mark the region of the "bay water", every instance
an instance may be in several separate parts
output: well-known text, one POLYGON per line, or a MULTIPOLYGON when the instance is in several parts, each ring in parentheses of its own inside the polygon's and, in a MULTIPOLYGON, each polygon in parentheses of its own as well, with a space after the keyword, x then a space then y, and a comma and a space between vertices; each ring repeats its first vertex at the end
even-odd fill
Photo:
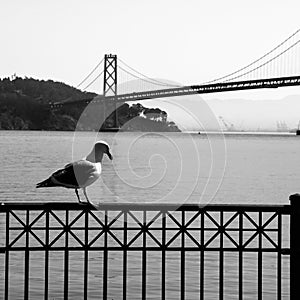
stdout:
MULTIPOLYGON (((185 203, 208 204, 288 204, 289 195, 300 191, 300 137, 293 134, 271 133, 230 133, 222 134, 210 133, 206 134, 190 133, 151 133, 131 132, 108 133, 76 132, 0 131, 0 154, 1 160, 0 183, 0 202, 77 202, 74 190, 61 188, 36 189, 34 184, 46 178, 53 172, 70 162, 87 156, 96 140, 104 140, 110 144, 114 160, 110 161, 106 156, 102 164, 102 178, 87 189, 89 197, 96 207, 102 203, 175 203, 179 205, 185 203)), ((141 278, 140 253, 131 253, 128 257, 131 266, 128 270, 128 299, 140 299, 139 293, 141 278)), ((169 290, 169 299, 180 299, 180 265, 178 265, 178 253, 168 253, 169 259, 167 274, 167 286, 169 290)), ((109 298, 114 299, 121 299, 122 287, 122 257, 116 253, 109 258, 113 261, 110 276, 109 298)), ((70 278, 70 299, 83 299, 82 264, 78 258, 80 253, 70 258, 72 271, 70 278)), ((14 275, 9 284, 13 286, 10 299, 23 299, 23 257, 16 254, 10 258, 14 275)), ((193 252, 186 257, 187 279, 190 285, 187 291, 187 299, 198 299, 199 281, 199 268, 193 264, 195 258, 193 252)), ((148 258, 148 285, 149 299, 159 299, 159 278, 156 267, 161 259, 157 253, 148 258)), ((50 266, 56 275, 50 279, 49 299, 63 299, 62 288, 62 269, 63 253, 57 255, 57 263, 50 266)), ((30 299, 39 299, 39 291, 44 289, 38 263, 31 262, 31 274, 30 299)), ((95 268, 91 267, 89 276, 100 280, 102 275, 99 271, 103 257, 101 253, 90 254, 90 261, 95 268)), ((225 290, 228 299, 237 299, 237 283, 230 282, 230 278, 236 278, 237 270, 233 270, 234 275, 227 277, 229 281, 225 290)), ((254 299, 251 268, 244 278, 248 283, 245 289, 245 299, 254 299)), ((213 271, 208 283, 206 299, 216 299, 215 275, 213 271)), ((266 277, 266 300, 277 294, 272 284, 272 275, 266 277)), ((89 299, 101 299, 101 284, 90 287, 89 299)), ((0 299, 3 294, 4 260, 2 256, 0 263, 0 299)), ((207 264, 212 269, 218 270, 216 257, 212 254, 207 256, 207 264)), ((282 298, 289 297, 287 284, 282 298)), ((272 269, 274 263, 270 260, 266 270, 272 269)), ((230 254, 227 263, 238 258, 230 254)), ((5 241, 2 230, 1 245, 5 241)))

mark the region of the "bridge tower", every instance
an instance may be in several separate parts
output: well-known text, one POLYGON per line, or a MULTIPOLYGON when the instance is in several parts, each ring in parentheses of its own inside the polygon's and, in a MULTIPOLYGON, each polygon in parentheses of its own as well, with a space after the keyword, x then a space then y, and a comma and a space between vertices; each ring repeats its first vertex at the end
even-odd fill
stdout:
MULTIPOLYGON (((104 61, 104 74, 103 91, 103 95, 106 96, 116 96, 117 94, 117 55, 109 54, 105 54, 104 61)), ((114 128, 118 128, 119 126, 118 122, 117 109, 117 105, 118 104, 114 103, 114 117, 113 115, 114 121, 114 128)))

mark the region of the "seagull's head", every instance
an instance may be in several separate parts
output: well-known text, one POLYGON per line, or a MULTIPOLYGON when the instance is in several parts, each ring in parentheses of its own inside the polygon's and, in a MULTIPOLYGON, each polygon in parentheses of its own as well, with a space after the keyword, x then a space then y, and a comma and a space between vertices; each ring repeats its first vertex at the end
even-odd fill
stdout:
POLYGON ((97 142, 96 142, 92 150, 88 156, 87 155, 86 160, 96 163, 98 162, 102 162, 103 154, 106 154, 109 158, 111 161, 113 158, 110 152, 110 148, 108 144, 104 141, 99 141, 97 142))
POLYGON ((95 157, 95 161, 97 162, 101 162, 102 160, 103 154, 106 154, 109 158, 111 161, 113 158, 110 152, 110 148, 108 144, 104 141, 98 141, 95 145, 93 151, 94 149, 95 157))

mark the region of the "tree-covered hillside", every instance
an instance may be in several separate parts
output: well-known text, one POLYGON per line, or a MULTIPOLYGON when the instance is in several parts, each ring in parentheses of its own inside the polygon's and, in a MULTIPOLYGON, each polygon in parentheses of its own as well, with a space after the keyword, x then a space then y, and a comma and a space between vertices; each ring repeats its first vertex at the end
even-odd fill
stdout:
MULTIPOLYGON (((75 100, 93 97, 97 94, 83 92, 75 88, 60 82, 38 80, 31 78, 22 78, 18 77, 14 79, 6 78, 0 80, 0 129, 7 130, 75 130, 76 128, 80 130, 99 130, 99 112, 93 116, 88 116, 89 121, 88 124, 82 124, 80 118, 85 108, 84 106, 71 106, 57 110, 52 110, 49 104, 55 102, 61 102, 69 100, 75 100)), ((148 108, 144 107, 140 104, 129 105, 125 103, 118 110, 118 121, 123 130, 146 131, 180 131, 173 122, 168 122, 167 117, 167 113, 157 108, 148 108)), ((111 115, 106 120, 102 127, 108 128, 113 127, 113 116, 111 115)))

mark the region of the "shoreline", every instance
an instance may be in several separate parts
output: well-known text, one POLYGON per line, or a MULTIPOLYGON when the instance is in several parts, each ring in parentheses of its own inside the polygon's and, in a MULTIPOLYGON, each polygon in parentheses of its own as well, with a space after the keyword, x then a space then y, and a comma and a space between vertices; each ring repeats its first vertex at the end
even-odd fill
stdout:
POLYGON ((119 132, 126 133, 136 133, 140 132, 149 133, 166 133, 181 134, 210 135, 261 135, 284 136, 296 136, 296 132, 288 132, 266 131, 193 131, 195 130, 187 131, 150 131, 128 130, 122 130, 122 127, 121 130, 106 130, 102 131, 82 130, 75 131, 73 130, 31 130, 27 129, 21 130, 12 129, 8 130, 0 129, 0 132, 42 132, 46 133, 50 132, 52 133, 57 132, 76 133, 74 132, 81 133, 121 133, 119 132))

